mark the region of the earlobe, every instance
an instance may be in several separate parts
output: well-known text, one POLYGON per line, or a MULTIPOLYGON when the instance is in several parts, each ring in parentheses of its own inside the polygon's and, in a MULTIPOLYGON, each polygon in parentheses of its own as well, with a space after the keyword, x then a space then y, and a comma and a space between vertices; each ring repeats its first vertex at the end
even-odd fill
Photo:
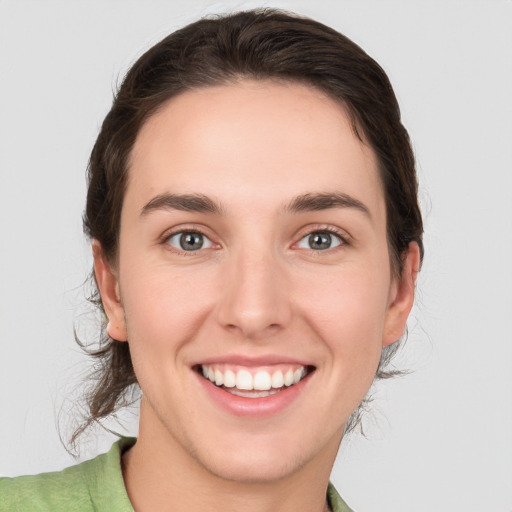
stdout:
POLYGON ((107 333, 109 337, 118 341, 127 341, 127 335, 125 322, 124 311, 121 301, 118 277, 107 258, 99 241, 94 239, 92 243, 92 247, 94 262, 94 270, 96 281, 100 294, 105 313, 108 318, 107 328, 107 333))
POLYGON ((417 277, 420 265, 420 250, 417 242, 411 242, 404 256, 402 273, 397 279, 393 295, 387 311, 386 319, 383 337, 383 347, 390 345, 399 339, 405 331, 407 319, 414 303, 415 287, 417 277))

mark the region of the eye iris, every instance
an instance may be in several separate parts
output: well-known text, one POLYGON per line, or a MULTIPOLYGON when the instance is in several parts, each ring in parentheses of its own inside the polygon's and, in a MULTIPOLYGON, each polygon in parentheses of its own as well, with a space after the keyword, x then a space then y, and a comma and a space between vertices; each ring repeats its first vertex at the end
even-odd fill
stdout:
POLYGON ((183 250, 189 251, 201 249, 204 243, 203 235, 199 233, 185 233, 180 236, 179 241, 180 245, 183 250))
POLYGON ((332 243, 332 236, 328 233, 314 233, 309 236, 309 244, 311 248, 316 250, 329 249, 332 243))

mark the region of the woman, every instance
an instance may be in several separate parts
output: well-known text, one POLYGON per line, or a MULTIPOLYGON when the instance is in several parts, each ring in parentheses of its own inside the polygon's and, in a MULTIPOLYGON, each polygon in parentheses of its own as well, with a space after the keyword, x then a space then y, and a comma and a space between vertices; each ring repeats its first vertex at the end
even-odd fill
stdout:
POLYGON ((403 332, 413 302, 415 281, 422 259, 422 225, 412 151, 391 86, 383 70, 354 43, 322 24, 275 11, 253 11, 196 22, 167 37, 142 56, 129 72, 102 127, 91 156, 85 229, 92 242, 95 277, 106 319, 104 344, 97 354, 103 365, 102 376, 91 396, 89 424, 111 414, 136 383, 142 391, 138 440, 122 439, 107 454, 60 473, 1 480, 2 510, 180 510, 221 509, 333 511, 350 510, 328 481, 342 435, 354 426, 358 409, 374 379, 389 375, 385 368, 403 332))

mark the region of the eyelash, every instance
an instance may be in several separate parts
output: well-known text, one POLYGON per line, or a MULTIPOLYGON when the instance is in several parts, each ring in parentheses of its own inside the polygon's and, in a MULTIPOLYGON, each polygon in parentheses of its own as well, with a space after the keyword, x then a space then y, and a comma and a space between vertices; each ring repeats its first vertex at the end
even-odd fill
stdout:
POLYGON ((338 229, 331 226, 317 226, 313 229, 308 231, 303 235, 301 237, 298 242, 293 245, 298 245, 299 243, 315 234, 328 234, 329 236, 333 236, 338 239, 339 243, 333 247, 330 247, 326 249, 319 249, 309 248, 309 250, 317 254, 323 252, 329 252, 335 250, 344 246, 350 245, 348 239, 348 235, 344 232, 338 229))
POLYGON ((162 240, 162 244, 167 246, 168 250, 175 252, 181 255, 188 256, 192 256, 198 253, 203 249, 209 249, 215 245, 211 238, 203 232, 200 228, 194 227, 185 228, 165 234, 162 240), (175 247, 170 244, 170 240, 175 237, 180 236, 186 235, 187 234, 194 235, 199 235, 209 242, 210 246, 205 248, 201 247, 197 250, 186 250, 175 247))
MULTIPOLYGON (((185 228, 165 234, 162 240, 162 244, 167 246, 168 249, 181 255, 188 256, 192 256, 206 249, 210 249, 216 245, 209 236, 205 234, 201 228, 193 227, 185 228), (171 246, 170 241, 173 237, 186 235, 184 234, 197 234, 207 240, 210 245, 206 247, 201 246, 198 250, 186 250, 171 246)), ((331 251, 344 246, 350 245, 346 233, 331 226, 318 226, 313 229, 308 229, 305 233, 301 235, 300 239, 292 245, 296 246, 309 237, 316 234, 326 234, 335 237, 339 242, 336 246, 323 249, 316 249, 309 247, 308 250, 318 253, 331 251)))

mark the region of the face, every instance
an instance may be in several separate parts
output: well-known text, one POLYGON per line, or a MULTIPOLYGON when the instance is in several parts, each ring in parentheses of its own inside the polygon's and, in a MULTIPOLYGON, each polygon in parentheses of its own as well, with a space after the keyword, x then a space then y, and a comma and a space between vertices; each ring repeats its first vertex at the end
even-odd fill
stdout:
POLYGON ((374 377, 382 347, 396 341, 402 333, 413 297, 413 271, 418 262, 414 247, 405 258, 405 280, 393 277, 387 243, 385 202, 374 152, 355 136, 345 109, 316 89, 297 84, 247 81, 187 92, 169 101, 145 123, 137 138, 130 160, 129 179, 122 211, 118 262, 111 268, 95 244, 96 274, 109 320, 109 334, 118 340, 128 339, 136 375, 143 391, 139 435, 175 449, 210 473, 226 479, 245 481, 277 480, 306 467, 318 469, 333 462, 348 417, 364 397, 374 377))

